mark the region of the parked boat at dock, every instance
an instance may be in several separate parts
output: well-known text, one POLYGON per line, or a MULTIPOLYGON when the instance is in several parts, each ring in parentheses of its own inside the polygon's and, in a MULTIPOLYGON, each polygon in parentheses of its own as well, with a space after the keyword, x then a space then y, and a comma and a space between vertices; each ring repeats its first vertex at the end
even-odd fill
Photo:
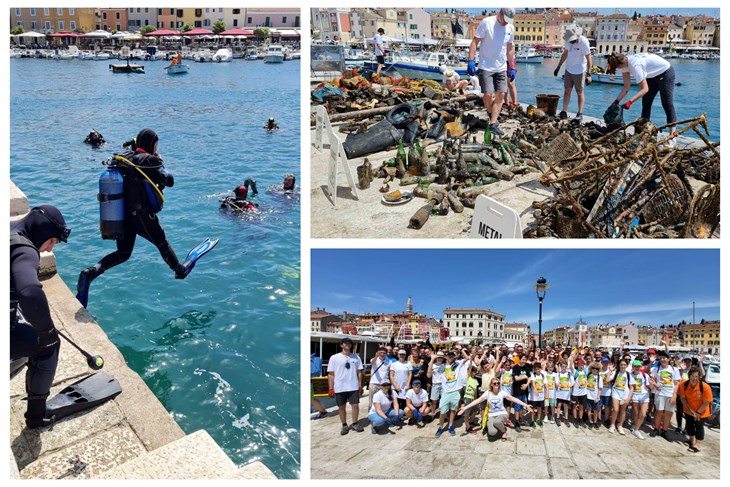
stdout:
POLYGON ((543 63, 544 59, 543 55, 538 53, 536 49, 532 47, 527 48, 522 48, 515 54, 516 62, 521 63, 543 63))
POLYGON ((233 54, 231 50, 227 48, 221 48, 223 49, 218 49, 211 59, 215 62, 231 62, 233 58, 233 54))
POLYGON ((271 44, 268 48, 265 55, 264 60, 265 63, 282 63, 284 60, 284 53, 283 46, 279 44, 271 44))

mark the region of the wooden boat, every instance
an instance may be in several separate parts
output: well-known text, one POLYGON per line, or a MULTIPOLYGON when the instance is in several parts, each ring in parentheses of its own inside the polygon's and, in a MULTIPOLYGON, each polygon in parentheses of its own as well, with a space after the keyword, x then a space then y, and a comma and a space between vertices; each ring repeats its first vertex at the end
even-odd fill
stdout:
POLYGON ((172 75, 181 74, 185 74, 189 72, 189 66, 185 64, 175 64, 173 65, 169 65, 164 68, 167 72, 167 74, 172 75))

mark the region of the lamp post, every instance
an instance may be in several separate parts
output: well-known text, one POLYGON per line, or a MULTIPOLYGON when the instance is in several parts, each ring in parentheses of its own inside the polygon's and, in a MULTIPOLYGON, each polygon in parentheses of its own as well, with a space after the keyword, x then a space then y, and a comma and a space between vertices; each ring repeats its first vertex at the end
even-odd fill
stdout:
POLYGON ((538 343, 538 347, 542 350, 542 335, 541 331, 542 325, 542 305, 546 292, 550 287, 544 277, 540 277, 534 286, 539 302, 539 320, 538 343))

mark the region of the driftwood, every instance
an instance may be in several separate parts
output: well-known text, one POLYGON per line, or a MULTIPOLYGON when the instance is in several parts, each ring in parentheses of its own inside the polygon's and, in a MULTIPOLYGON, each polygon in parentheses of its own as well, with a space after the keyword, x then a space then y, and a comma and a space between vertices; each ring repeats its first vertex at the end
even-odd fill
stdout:
MULTIPOLYGON (((330 117, 330 122, 333 123, 348 121, 352 122, 362 120, 370 117, 387 114, 393 107, 389 106, 387 107, 383 107, 342 113, 332 114, 330 117)), ((473 94, 457 97, 446 100, 436 101, 430 101, 430 105, 438 106, 449 105, 455 103, 480 100, 480 96, 473 94)))

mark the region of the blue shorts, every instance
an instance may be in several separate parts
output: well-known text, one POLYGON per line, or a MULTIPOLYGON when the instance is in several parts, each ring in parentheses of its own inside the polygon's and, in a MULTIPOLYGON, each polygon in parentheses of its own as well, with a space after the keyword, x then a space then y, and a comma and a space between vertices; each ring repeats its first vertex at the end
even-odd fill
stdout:
POLYGON ((600 411, 601 407, 601 401, 596 402, 595 400, 587 399, 586 404, 587 410, 592 411, 600 411))
POLYGON ((611 397, 610 395, 606 396, 601 395, 601 400, 600 402, 603 408, 609 408, 611 404, 611 397))
MULTIPOLYGON (((525 408, 524 407, 515 402, 513 403, 514 411, 518 412, 525 408)), ((513 397, 518 400, 524 402, 526 401, 526 395, 516 395, 513 397)))
POLYGON ((442 393, 439 404, 439 409, 442 414, 446 414, 453 410, 453 411, 457 411, 460 398, 460 390, 442 393))

